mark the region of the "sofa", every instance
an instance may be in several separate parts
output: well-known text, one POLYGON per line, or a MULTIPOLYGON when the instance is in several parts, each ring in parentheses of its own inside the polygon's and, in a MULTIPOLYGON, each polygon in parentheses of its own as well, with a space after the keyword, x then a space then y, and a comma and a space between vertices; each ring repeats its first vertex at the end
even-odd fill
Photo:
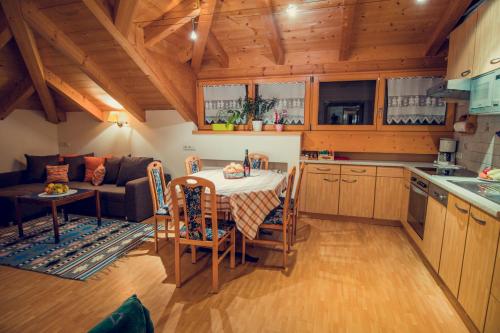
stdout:
MULTIPOLYGON (((140 222, 152 216, 153 209, 148 177, 143 177, 127 181, 122 187, 112 183, 107 183, 97 186, 95 186, 88 182, 78 181, 70 181, 68 184, 70 188, 79 189, 95 189, 100 191, 101 209, 102 216, 119 218, 134 222, 140 222)), ((45 182, 31 182, 27 176, 27 170, 0 173, 0 225, 5 226, 15 221, 15 200, 16 196, 32 193, 40 193, 44 191, 45 186, 45 182)), ((95 201, 92 199, 81 201, 65 206, 66 212, 75 214, 90 215, 95 215, 95 201)), ((22 205, 22 215, 24 221, 47 214, 47 209, 39 206, 22 205)), ((170 181, 170 176, 165 174, 166 181, 170 181)))

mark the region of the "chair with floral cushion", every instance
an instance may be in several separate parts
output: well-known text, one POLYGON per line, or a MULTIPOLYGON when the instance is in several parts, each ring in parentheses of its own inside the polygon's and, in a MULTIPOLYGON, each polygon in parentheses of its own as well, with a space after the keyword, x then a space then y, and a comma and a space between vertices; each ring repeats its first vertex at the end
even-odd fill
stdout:
POLYGON ((149 181, 151 195, 153 203, 154 229, 155 251, 158 252, 158 219, 163 220, 165 225, 165 237, 168 241, 168 232, 172 233, 169 228, 169 222, 171 222, 171 218, 168 207, 165 202, 166 185, 164 173, 162 165, 160 161, 153 161, 148 165, 147 170, 149 181))
POLYGON ((192 156, 187 157, 185 161, 185 165, 186 175, 190 175, 198 172, 202 170, 202 164, 201 159, 197 156, 192 155, 192 156))
MULTIPOLYGON (((169 188, 172 198, 173 218, 176 226, 175 231, 175 276, 177 288, 181 286, 181 271, 180 273, 181 246, 191 246, 192 254, 195 247, 200 247, 211 248, 212 252, 212 291, 217 292, 219 287, 218 276, 218 266, 227 255, 230 254, 230 268, 235 268, 235 252, 236 230, 233 224, 218 222, 216 193, 214 184, 210 181, 203 178, 191 176, 186 176, 175 179, 170 182, 169 188), (221 255, 218 254, 222 244, 230 243, 229 245, 221 255), (184 213, 182 218, 180 212, 181 207, 184 213), (183 223, 181 227, 181 217, 183 223)), ((192 262, 195 263, 197 259, 192 257, 192 262)))
POLYGON ((268 156, 258 153, 250 153, 248 154, 249 158, 251 167, 253 169, 268 170, 268 166, 269 160, 268 156))
MULTIPOLYGON (((242 238, 242 263, 245 264, 246 246, 247 243, 267 246, 269 245, 282 247, 283 255, 283 268, 286 268, 287 264, 287 256, 290 245, 290 241, 289 239, 291 232, 290 228, 291 226, 290 221, 292 213, 290 207, 291 199, 291 195, 293 187, 296 170, 294 166, 289 172, 287 182, 287 186, 283 209, 279 206, 270 213, 268 214, 263 223, 259 226, 259 230, 266 230, 280 232, 282 233, 282 240, 277 240, 261 239, 257 238, 252 240, 248 239, 244 236, 242 238)), ((256 235, 260 235, 258 231, 256 235)))
MULTIPOLYGON (((293 246, 296 238, 297 224, 299 213, 299 203, 301 190, 301 186, 302 178, 306 163, 302 162, 299 168, 299 172, 297 182, 295 189, 294 197, 290 201, 290 206, 289 208, 291 212, 291 223, 290 227, 292 234, 291 232, 290 242, 293 246)), ((281 197, 280 200, 282 200, 280 208, 283 209, 285 198, 281 197)))

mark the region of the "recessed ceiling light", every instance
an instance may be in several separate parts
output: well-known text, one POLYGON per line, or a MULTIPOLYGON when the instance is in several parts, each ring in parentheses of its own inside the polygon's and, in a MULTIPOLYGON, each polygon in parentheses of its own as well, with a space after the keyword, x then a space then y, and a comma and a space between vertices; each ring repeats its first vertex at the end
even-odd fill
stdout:
POLYGON ((417 0, 415 1, 419 4, 423 4, 427 2, 427 0, 417 0))
POLYGON ((297 13, 297 6, 294 4, 289 4, 287 7, 286 11, 289 16, 291 17, 295 17, 297 13))

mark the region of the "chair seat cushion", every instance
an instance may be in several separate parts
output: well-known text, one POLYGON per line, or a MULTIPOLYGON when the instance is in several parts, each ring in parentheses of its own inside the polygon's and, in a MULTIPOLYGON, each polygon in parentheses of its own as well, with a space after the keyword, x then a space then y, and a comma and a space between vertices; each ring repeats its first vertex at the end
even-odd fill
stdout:
MULTIPOLYGON (((280 205, 279 208, 283 209, 284 205, 285 197, 279 197, 280 201, 280 205)), ((290 205, 289 209, 293 209, 294 207, 294 202, 295 202, 293 198, 291 198, 290 201, 290 205)))
MULTIPOLYGON (((226 223, 218 223, 218 239, 222 238, 230 231, 233 226, 232 224, 226 223)), ((207 226, 205 230, 207 241, 212 241, 213 239, 213 235, 211 226, 207 226)), ((179 233, 181 238, 187 238, 187 227, 184 225, 180 228, 179 233)), ((201 231, 197 237, 193 237, 193 235, 190 235, 190 239, 195 239, 202 240, 202 236, 201 231)))
POLYGON ((155 213, 157 215, 163 215, 168 216, 170 215, 169 210, 167 205, 163 206, 163 207, 158 209, 155 213))
POLYGON ((263 223, 264 224, 278 225, 282 225, 283 223, 283 209, 279 209, 279 207, 276 209, 275 209, 267 215, 263 223))

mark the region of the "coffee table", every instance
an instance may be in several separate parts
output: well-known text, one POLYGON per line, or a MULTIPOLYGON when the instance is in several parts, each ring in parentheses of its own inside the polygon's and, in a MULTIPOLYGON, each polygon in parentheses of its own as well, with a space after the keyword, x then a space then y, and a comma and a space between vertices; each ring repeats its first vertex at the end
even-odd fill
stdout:
MULTIPOLYGON (((22 215, 21 204, 29 204, 43 206, 51 208, 54 232, 55 243, 59 243, 59 226, 57 214, 57 208, 69 204, 79 201, 95 197, 96 215, 98 223, 98 226, 101 226, 100 197, 100 193, 98 190, 76 189, 76 193, 63 196, 51 197, 40 197, 37 193, 27 195, 17 196, 15 204, 16 210, 16 219, 20 238, 24 237, 22 222, 22 215)), ((66 213, 64 215, 64 220, 67 221, 68 217, 66 213)))

